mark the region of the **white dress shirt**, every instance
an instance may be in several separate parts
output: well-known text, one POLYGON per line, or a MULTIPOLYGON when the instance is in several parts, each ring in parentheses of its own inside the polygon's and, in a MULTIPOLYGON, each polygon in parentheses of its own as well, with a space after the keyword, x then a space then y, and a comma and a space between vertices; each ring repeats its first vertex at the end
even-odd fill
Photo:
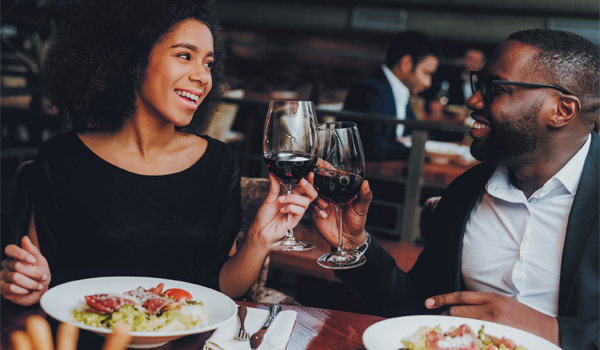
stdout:
POLYGON ((507 168, 499 165, 488 182, 471 213, 463 241, 462 273, 467 289, 473 291, 498 293, 515 299, 539 311, 551 316, 556 316, 558 312, 558 300, 562 254, 568 219, 571 208, 591 141, 590 136, 584 145, 563 168, 528 198, 510 182, 507 168))
MULTIPOLYGON (((385 64, 382 64, 382 69, 392 89, 393 94, 396 107, 396 118, 402 120, 406 118, 406 108, 409 102, 410 96, 410 91, 395 75, 385 64)), ((396 128, 396 134, 397 138, 402 137, 405 129, 404 125, 399 124, 396 128)))

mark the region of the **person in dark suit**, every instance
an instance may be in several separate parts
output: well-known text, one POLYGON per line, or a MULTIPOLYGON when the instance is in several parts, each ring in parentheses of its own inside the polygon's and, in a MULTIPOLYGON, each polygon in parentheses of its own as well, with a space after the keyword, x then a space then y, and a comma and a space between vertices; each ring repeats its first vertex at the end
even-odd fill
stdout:
MULTIPOLYGON (((416 32, 400 32, 393 37, 388 46, 385 63, 369 76, 350 89, 344 103, 345 110, 365 113, 400 119, 418 119, 409 104, 410 94, 417 94, 431 86, 431 77, 436 71, 441 53, 436 43, 422 33, 416 32)), ((410 134, 410 130, 402 125, 383 124, 364 122, 356 122, 365 148, 365 157, 366 161, 406 159, 410 150, 398 139, 410 134)))
MULTIPOLYGON (((545 338, 567 350, 590 350, 599 348, 600 255, 599 242, 599 136, 592 131, 600 109, 600 78, 598 49, 591 41, 572 33, 552 30, 533 29, 514 33, 496 49, 481 72, 474 73, 478 78, 474 95, 466 102, 476 121, 470 134, 473 139, 470 152, 482 162, 452 182, 444 193, 435 210, 422 254, 408 274, 399 269, 394 260, 363 228, 372 194, 365 180, 358 196, 344 208, 344 236, 347 245, 368 259, 364 265, 354 269, 336 271, 336 275, 353 290, 373 313, 390 316, 447 312, 451 315, 492 321, 521 329, 545 338)), ((335 247, 337 243, 331 206, 320 198, 313 205, 312 216, 317 230, 335 247)))
POLYGON ((471 48, 466 51, 463 57, 458 61, 458 65, 441 65, 433 77, 432 87, 421 94, 426 100, 429 110, 436 110, 440 111, 446 105, 458 105, 463 106, 472 94, 470 84, 470 71, 477 71, 481 69, 485 62, 485 54, 480 50, 471 48), (432 105, 438 103, 437 107, 432 105), (439 100, 445 97, 445 100, 439 100))

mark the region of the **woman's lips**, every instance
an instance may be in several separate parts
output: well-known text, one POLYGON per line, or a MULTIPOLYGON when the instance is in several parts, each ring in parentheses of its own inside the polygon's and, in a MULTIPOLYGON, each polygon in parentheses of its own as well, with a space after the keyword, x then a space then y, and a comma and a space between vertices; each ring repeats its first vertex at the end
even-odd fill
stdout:
POLYGON ((186 108, 187 108, 194 111, 198 108, 198 101, 202 93, 193 93, 188 91, 175 89, 175 92, 180 100, 186 108))

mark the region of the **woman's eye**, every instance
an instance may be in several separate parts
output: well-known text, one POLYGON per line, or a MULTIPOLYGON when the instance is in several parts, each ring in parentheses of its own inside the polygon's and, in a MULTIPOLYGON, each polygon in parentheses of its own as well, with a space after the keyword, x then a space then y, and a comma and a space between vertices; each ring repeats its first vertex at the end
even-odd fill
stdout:
POLYGON ((209 68, 211 68, 213 66, 214 62, 210 61, 209 62, 205 62, 204 65, 209 68))
POLYGON ((177 57, 178 57, 185 58, 183 59, 189 60, 191 59, 191 55, 187 53, 180 53, 182 54, 178 54, 177 57))

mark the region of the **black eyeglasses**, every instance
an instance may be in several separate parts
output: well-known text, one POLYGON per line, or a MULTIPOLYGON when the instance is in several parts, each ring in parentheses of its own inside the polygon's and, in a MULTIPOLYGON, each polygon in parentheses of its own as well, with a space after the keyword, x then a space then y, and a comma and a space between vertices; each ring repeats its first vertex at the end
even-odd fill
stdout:
POLYGON ((522 86, 532 88, 550 88, 555 89, 566 95, 575 95, 570 92, 558 86, 553 85, 530 83, 509 81, 499 80, 495 80, 484 76, 481 71, 471 71, 470 74, 471 87, 473 94, 479 90, 483 97, 486 102, 491 103, 494 97, 493 90, 494 85, 507 85, 522 86))

